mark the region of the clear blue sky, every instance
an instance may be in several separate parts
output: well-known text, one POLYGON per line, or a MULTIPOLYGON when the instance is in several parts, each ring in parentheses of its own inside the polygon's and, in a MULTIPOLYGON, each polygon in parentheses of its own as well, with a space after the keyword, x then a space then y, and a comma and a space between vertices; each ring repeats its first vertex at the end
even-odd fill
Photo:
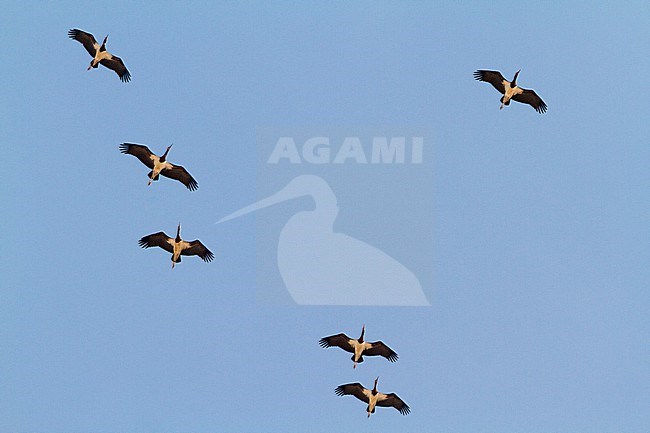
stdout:
POLYGON ((650 8, 647 2, 528 3, 517 1, 431 4, 374 2, 212 3, 4 2, 0 19, 0 144, 3 156, 0 261, 0 432, 234 432, 429 431, 452 432, 642 432, 650 430, 650 135, 647 82, 650 8), (257 301, 255 223, 264 213, 217 226, 214 221, 257 199, 256 131, 259 126, 423 126, 435 132, 433 242, 421 251, 436 279, 424 288, 432 305, 424 308, 313 307, 265 304, 257 301), (194 194, 166 179, 146 188, 146 169, 133 158, 119 154, 119 142, 143 142, 159 153, 173 141, 171 160, 185 165, 201 184, 194 194), (365 322, 369 339, 383 339, 401 355, 396 365, 372 358, 353 371, 347 353, 318 347, 319 337, 343 331, 356 337, 365 322), (188 257, 172 272, 167 253, 137 247, 139 237, 162 229, 170 235, 181 220, 186 238, 202 240, 217 256, 210 265, 188 257), (520 85, 536 89, 549 106, 545 116, 517 103, 500 112, 497 91, 471 77, 478 68, 500 70, 508 77, 521 68, 520 85), (381 390, 397 392, 413 409, 407 417, 385 408, 366 420, 362 402, 334 395, 336 385, 358 381, 368 386, 379 374, 381 390), (100 38, 110 33, 108 49, 123 58, 134 79, 126 85, 106 68, 85 72, 91 57, 66 32, 79 27, 100 38))

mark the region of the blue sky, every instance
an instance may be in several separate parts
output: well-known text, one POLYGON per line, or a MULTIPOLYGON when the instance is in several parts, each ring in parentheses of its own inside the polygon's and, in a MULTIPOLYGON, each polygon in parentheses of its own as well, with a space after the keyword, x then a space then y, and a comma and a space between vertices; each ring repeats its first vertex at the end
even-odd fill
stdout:
POLYGON ((3 156, 0 285, 0 432, 308 431, 639 432, 650 429, 650 310, 649 89, 642 74, 650 68, 648 57, 650 6, 645 2, 522 3, 515 2, 423 4, 419 2, 165 3, 43 3, 4 2, 0 28, 2 52, 0 144, 3 156), (260 278, 256 273, 256 225, 263 213, 226 225, 213 222, 258 199, 256 132, 260 126, 373 127, 394 125, 424 127, 434 132, 433 243, 419 251, 436 277, 425 289, 432 305, 424 308, 313 307, 259 303, 256 297, 260 278), (174 142, 170 159, 187 167, 201 185, 194 194, 166 179, 146 188, 146 169, 133 158, 119 154, 118 145, 124 141, 148 144, 155 153, 174 142), (401 355, 396 365, 372 358, 353 371, 347 353, 318 347, 318 338, 343 331, 356 337, 365 322, 369 340, 382 339, 401 355), (180 220, 185 238, 202 240, 217 256, 210 265, 189 257, 172 271, 167 253, 137 247, 139 237, 161 230, 170 234, 180 220), (509 78, 520 68, 519 84, 536 90, 550 107, 544 115, 515 102, 500 112, 497 91, 471 77, 475 69, 499 69, 509 78), (369 387, 379 374, 380 390, 397 392, 413 409, 407 417, 385 408, 366 420, 363 402, 334 396, 336 385, 358 381, 369 387), (133 76, 127 85, 105 68, 85 72, 90 58, 79 44, 66 38, 69 28, 81 28, 100 38, 109 33, 108 49, 122 58, 133 76))

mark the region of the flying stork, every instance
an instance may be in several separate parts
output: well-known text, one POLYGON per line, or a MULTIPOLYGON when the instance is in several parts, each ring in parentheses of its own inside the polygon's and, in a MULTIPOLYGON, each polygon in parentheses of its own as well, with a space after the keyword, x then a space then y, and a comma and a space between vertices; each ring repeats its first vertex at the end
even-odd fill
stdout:
POLYGON ((366 389, 359 383, 351 383, 338 386, 335 390, 335 392, 338 396, 351 395, 368 404, 367 410, 368 419, 371 414, 375 412, 375 406, 386 407, 393 407, 399 411, 402 415, 406 415, 410 413, 410 407, 394 393, 387 394, 381 393, 377 391, 377 384, 379 377, 377 377, 374 382, 374 386, 372 390, 366 389))
POLYGON ((373 342, 368 342, 364 341, 365 325, 364 323, 359 339, 353 339, 342 333, 322 338, 319 341, 320 346, 324 348, 335 346, 339 347, 348 352, 353 353, 351 359, 354 363, 352 368, 356 368, 357 363, 363 363, 363 356, 375 356, 380 355, 392 362, 398 361, 398 354, 391 349, 381 341, 373 342))
POLYGON ((100 47, 92 34, 83 31, 78 29, 71 29, 68 33, 69 37, 81 43, 88 52, 93 58, 87 70, 98 67, 99 62, 104 66, 115 71, 120 78, 122 82, 129 82, 131 78, 130 74, 123 62, 119 57, 113 55, 107 51, 105 46, 108 38, 108 34, 104 39, 100 47))
POLYGON ((184 167, 172 164, 166 160, 169 151, 173 145, 168 146, 163 155, 159 157, 151 152, 147 146, 129 143, 124 143, 120 145, 120 151, 125 154, 129 154, 135 156, 144 164, 152 170, 148 173, 149 180, 148 185, 151 185, 152 181, 158 181, 160 173, 166 177, 177 180, 184 184, 191 192, 198 188, 198 184, 194 178, 190 175, 184 167))
POLYGON ((199 240, 189 241, 184 241, 180 236, 181 226, 179 222, 175 239, 168 236, 163 232, 158 232, 141 238, 138 243, 143 248, 160 247, 172 254, 172 270, 176 264, 181 262, 181 255, 188 256, 196 255, 206 262, 211 262, 215 255, 203 245, 199 240))
POLYGON ((542 99, 538 96, 534 90, 524 89, 518 86, 516 82, 520 70, 515 73, 512 82, 507 81, 499 71, 481 70, 477 70, 474 74, 474 78, 479 81, 488 82, 502 94, 504 95, 501 99, 501 104, 500 109, 509 105, 511 99, 523 103, 531 105, 538 113, 546 113, 547 106, 542 99))

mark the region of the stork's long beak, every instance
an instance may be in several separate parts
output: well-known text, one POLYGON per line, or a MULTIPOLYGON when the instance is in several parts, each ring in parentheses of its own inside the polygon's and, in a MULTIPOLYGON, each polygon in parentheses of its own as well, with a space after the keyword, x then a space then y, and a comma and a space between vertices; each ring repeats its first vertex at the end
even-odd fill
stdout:
POLYGON ((177 228, 177 237, 181 236, 180 235, 181 227, 180 221, 177 228))

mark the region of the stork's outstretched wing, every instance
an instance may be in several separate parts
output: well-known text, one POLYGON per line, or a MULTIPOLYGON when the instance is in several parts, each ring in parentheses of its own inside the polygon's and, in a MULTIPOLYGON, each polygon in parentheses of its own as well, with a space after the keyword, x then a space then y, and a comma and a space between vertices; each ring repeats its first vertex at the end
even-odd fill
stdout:
POLYGON ((166 177, 180 181, 182 183, 191 191, 198 189, 198 184, 194 178, 187 171, 184 167, 175 165, 170 169, 163 169, 161 172, 162 175, 166 177))
POLYGON ((188 242, 190 248, 186 248, 181 251, 181 255, 189 256, 196 255, 198 256, 206 262, 211 262, 214 258, 214 254, 209 250, 198 240, 188 242))
POLYGON ((82 31, 78 29, 71 29, 68 33, 69 37, 81 43, 87 51, 92 57, 95 57, 97 49, 99 48, 99 46, 93 35, 89 33, 82 31))
POLYGON ((366 389, 359 383, 348 383, 350 384, 339 385, 335 390, 335 392, 338 396, 351 395, 366 403, 370 402, 369 401, 368 393, 370 393, 370 391, 366 389))
POLYGON ((173 254, 173 239, 168 236, 163 232, 160 232, 148 235, 141 238, 138 243, 142 248, 159 247, 173 254))
POLYGON ((122 82, 128 82, 132 79, 129 71, 128 71, 121 58, 117 57, 118 56, 111 55, 111 57, 107 59, 101 59, 100 64, 116 72, 120 78, 122 82))
POLYGON ((354 353, 354 347, 350 343, 351 338, 343 333, 338 334, 322 338, 319 341, 320 346, 324 348, 328 348, 334 346, 339 347, 348 352, 354 353))
POLYGON ((387 359, 391 362, 394 362, 398 360, 398 354, 391 349, 381 341, 376 341, 378 342, 374 342, 368 343, 372 346, 364 351, 363 354, 365 356, 375 356, 379 355, 387 359))
POLYGON ((541 114, 547 112, 547 106, 541 98, 537 95, 535 91, 527 89, 522 89, 523 93, 515 95, 511 98, 515 101, 531 105, 537 112, 541 114))
POLYGON ((136 144, 128 143, 124 143, 120 145, 120 151, 125 154, 129 154, 134 156, 138 158, 141 162, 151 169, 155 168, 154 167, 154 163, 152 157, 154 155, 147 146, 136 144))
POLYGON ((503 83, 505 79, 502 74, 498 71, 482 70, 478 70, 474 72, 474 78, 477 80, 487 82, 489 83, 502 94, 505 94, 505 87, 503 83))
POLYGON ((388 407, 393 407, 399 411, 402 415, 406 415, 410 413, 410 407, 394 393, 385 394, 385 398, 377 400, 377 406, 388 407))

